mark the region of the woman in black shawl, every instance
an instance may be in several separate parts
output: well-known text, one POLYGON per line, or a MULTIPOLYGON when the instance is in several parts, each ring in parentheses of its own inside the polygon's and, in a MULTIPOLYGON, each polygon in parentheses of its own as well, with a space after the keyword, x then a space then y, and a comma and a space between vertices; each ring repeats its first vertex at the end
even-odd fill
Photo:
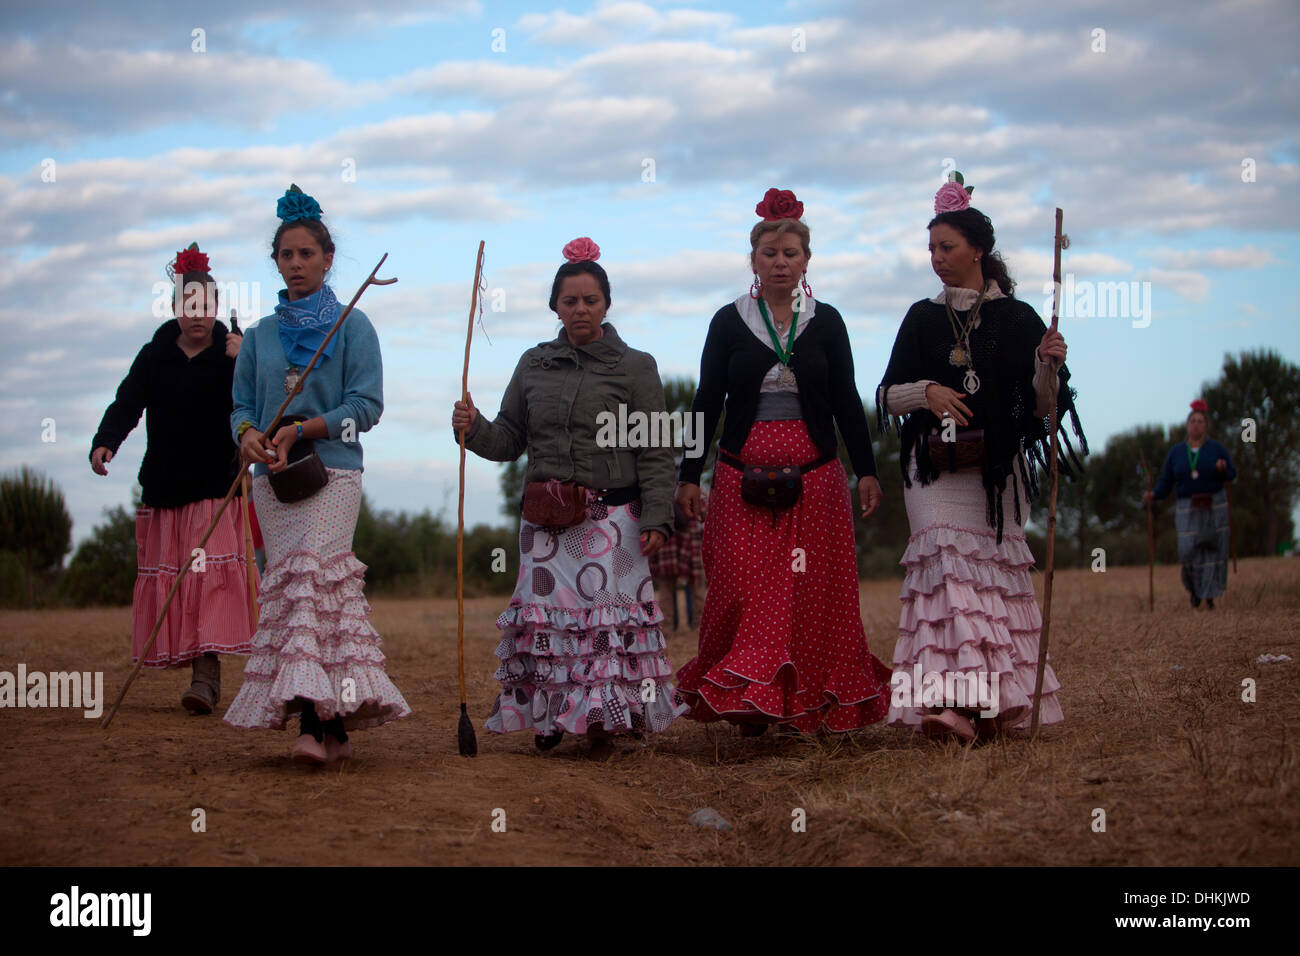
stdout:
MULTIPOLYGON (((957 173, 936 195, 935 218, 929 223, 931 264, 945 286, 937 296, 914 303, 902 322, 877 399, 881 428, 900 427, 901 459, 911 536, 901 563, 906 566, 889 723, 966 741, 1028 724, 1036 673, 1041 618, 1029 572, 1034 560, 1023 534, 1028 505, 1038 492, 1037 469, 1046 463, 1051 395, 1056 390, 1060 420, 1069 417, 1084 454, 1088 451, 1074 407, 1063 336, 1047 328, 1031 307, 1013 296, 1015 285, 996 251, 992 221, 973 207, 957 173)), ((1046 667, 1040 719, 1044 724, 1062 721, 1056 675, 1046 667)), ((1062 471, 1069 476, 1079 462, 1063 431, 1062 471)))

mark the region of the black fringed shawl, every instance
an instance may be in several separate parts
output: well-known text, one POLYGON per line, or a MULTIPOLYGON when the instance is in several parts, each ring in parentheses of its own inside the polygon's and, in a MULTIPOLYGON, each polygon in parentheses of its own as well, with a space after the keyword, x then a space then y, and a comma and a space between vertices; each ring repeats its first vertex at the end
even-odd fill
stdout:
MULTIPOLYGON (((1022 522, 1020 502, 1022 486, 1027 504, 1039 494, 1038 468, 1046 469, 1050 453, 1049 418, 1034 415, 1036 398, 1033 386, 1035 351, 1047 329, 1039 315, 1025 302, 1009 297, 984 302, 980 312, 980 326, 969 335, 975 370, 980 379, 979 391, 962 401, 973 413, 967 428, 984 429, 985 457, 981 475, 987 496, 986 517, 1001 544, 1004 522, 1001 498, 1009 476, 1013 483, 1016 522, 1022 522), (1017 476, 1015 464, 1022 449, 1025 453, 1017 476)), ((899 330, 881 388, 928 379, 961 392, 966 369, 953 366, 948 359, 956 340, 944 306, 925 299, 912 305, 899 330)), ((887 415, 885 402, 878 400, 879 428, 887 432, 892 424, 900 429, 900 462, 905 486, 912 487, 907 463, 914 453, 919 481, 924 487, 939 477, 944 463, 931 461, 927 437, 941 420, 925 407, 903 417, 887 415)), ((1075 390, 1068 386, 1070 374, 1064 364, 1059 372, 1058 420, 1061 442, 1059 470, 1072 479, 1082 467, 1063 426, 1067 415, 1084 456, 1089 453, 1074 404, 1075 390)), ((959 320, 964 320, 968 312, 956 311, 959 320)))

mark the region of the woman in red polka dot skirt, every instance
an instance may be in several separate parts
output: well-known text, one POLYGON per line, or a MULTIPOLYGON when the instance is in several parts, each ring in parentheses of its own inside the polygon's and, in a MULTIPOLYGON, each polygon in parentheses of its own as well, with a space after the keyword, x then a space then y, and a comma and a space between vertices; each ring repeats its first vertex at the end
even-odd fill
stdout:
MULTIPOLYGON (((698 656, 678 672, 679 686, 697 721, 727 720, 740 724, 746 737, 761 734, 770 723, 788 724, 801 731, 851 731, 882 720, 888 708, 888 668, 869 651, 862 626, 849 482, 837 455, 836 424, 843 436, 855 471, 863 516, 871 514, 881 501, 867 421, 855 383, 851 350, 843 317, 831 306, 814 300, 803 276, 810 257, 809 230, 800 219, 804 207, 791 192, 771 189, 756 209, 762 220, 751 229, 753 288, 714 315, 705 344, 693 413, 704 414, 705 435, 713 436, 725 404, 726 413, 703 538, 703 558, 709 586, 702 615, 698 656), (741 465, 802 465, 802 494, 793 506, 776 510, 743 501, 741 465)), ((699 517, 703 457, 683 460, 677 502, 689 516, 699 517)))
POLYGON ((606 431, 605 421, 665 411, 664 392, 653 356, 630 348, 604 319, 611 300, 608 276, 596 260, 600 249, 585 236, 564 246, 565 263, 556 273, 549 303, 564 326, 555 339, 525 351, 505 392, 497 419, 487 422, 469 402, 455 402, 452 429, 465 431, 465 447, 490 461, 511 461, 528 451, 527 484, 520 529, 520 574, 508 609, 498 618, 501 691, 485 725, 493 733, 532 730, 539 750, 553 749, 567 732, 587 735, 590 756, 602 759, 614 754, 613 737, 661 731, 686 709, 673 684, 647 557, 660 549, 673 531, 673 448, 649 447, 606 431))
MULTIPOLYGON (((914 303, 903 320, 876 400, 883 428, 893 415, 901 433, 901 460, 911 536, 901 562, 905 567, 889 724, 966 742, 1029 725, 1038 660, 1041 617, 1029 572, 1034 562, 1023 531, 1029 503, 1038 494, 1037 471, 1050 455, 1048 411, 1055 390, 1062 433, 1061 472, 1070 476, 1078 464, 1062 424, 1069 417, 1083 453, 1087 453, 1064 363, 1066 344, 1028 305, 1014 297, 1014 285, 998 252, 991 220, 969 204, 968 193, 956 173, 939 191, 929 229, 931 263, 945 287, 933 298, 914 303)), ((1045 725, 1063 720, 1057 677, 1049 663, 1045 668, 1040 718, 1045 725)))

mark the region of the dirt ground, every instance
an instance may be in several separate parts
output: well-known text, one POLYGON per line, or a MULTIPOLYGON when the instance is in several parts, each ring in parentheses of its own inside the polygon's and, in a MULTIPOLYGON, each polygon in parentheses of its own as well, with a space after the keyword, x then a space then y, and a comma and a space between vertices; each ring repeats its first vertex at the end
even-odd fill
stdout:
MULTIPOLYGON (((1061 572, 1056 576, 1051 646, 1067 720, 1032 742, 1022 736, 1004 744, 963 749, 880 726, 851 735, 810 740, 741 739, 732 727, 679 721, 645 746, 626 742, 611 763, 591 763, 577 740, 538 755, 530 735, 491 736, 480 728, 494 697, 497 598, 467 603, 469 701, 478 731, 479 757, 465 759, 456 752, 455 601, 377 600, 372 621, 384 639, 390 674, 415 711, 409 719, 355 735, 356 760, 329 768, 303 769, 287 759, 294 732, 239 731, 219 719, 241 683, 242 659, 226 660, 222 703, 213 716, 191 717, 178 705, 189 671, 144 672, 108 731, 76 709, 0 709, 0 865, 56 865, 909 864, 1296 865, 1300 860, 1295 721, 1300 693, 1300 562, 1288 559, 1243 560, 1216 612, 1190 610, 1172 567, 1156 569, 1156 614, 1146 612, 1146 568, 1061 572), (733 824, 729 833, 688 824, 688 813, 707 805, 733 824), (1291 663, 1255 663, 1265 653, 1290 655, 1291 663), (206 813, 206 832, 191 829, 196 807, 206 813), (1241 701, 1246 677, 1256 683, 1254 703, 1241 701), (1097 809, 1105 810, 1105 833, 1093 830, 1097 809)), ((0 670, 102 670, 109 702, 128 673, 129 609, 0 613, 0 670)), ((897 627, 897 582, 864 582, 861 605, 872 651, 890 661, 897 627)), ((694 654, 696 634, 684 628, 670 638, 670 659, 679 667, 694 654)))

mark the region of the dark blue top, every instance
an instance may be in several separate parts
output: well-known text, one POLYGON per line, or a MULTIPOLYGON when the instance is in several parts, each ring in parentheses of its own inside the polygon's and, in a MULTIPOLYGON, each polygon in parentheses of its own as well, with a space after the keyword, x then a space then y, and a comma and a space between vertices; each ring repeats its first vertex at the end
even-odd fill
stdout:
POLYGON ((1197 453, 1197 479, 1192 479, 1188 445, 1185 441, 1174 446, 1166 457, 1159 480, 1153 491, 1154 498, 1162 499, 1175 489, 1177 498, 1185 498, 1195 494, 1216 493, 1222 488, 1226 480, 1236 479, 1236 471, 1224 446, 1212 439, 1207 439, 1197 453), (1221 458, 1227 463, 1225 471, 1221 473, 1217 470, 1216 463, 1221 458))

